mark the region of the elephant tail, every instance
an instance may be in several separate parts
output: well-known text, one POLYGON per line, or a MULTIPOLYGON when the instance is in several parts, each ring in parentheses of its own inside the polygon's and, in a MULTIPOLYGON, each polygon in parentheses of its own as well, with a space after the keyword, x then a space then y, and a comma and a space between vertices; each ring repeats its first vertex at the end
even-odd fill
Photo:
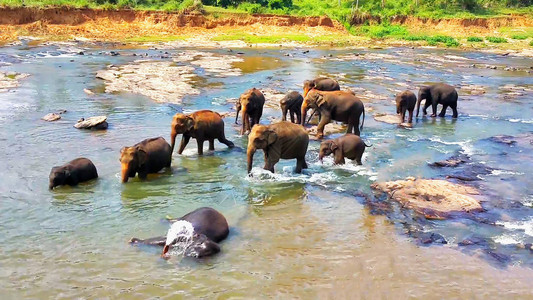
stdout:
POLYGON ((366 146, 364 147, 371 147, 374 145, 372 144, 368 145, 364 142, 362 143, 366 146))
POLYGON ((360 127, 360 131, 364 130, 363 129, 365 118, 365 110, 363 105, 363 119, 360 127))

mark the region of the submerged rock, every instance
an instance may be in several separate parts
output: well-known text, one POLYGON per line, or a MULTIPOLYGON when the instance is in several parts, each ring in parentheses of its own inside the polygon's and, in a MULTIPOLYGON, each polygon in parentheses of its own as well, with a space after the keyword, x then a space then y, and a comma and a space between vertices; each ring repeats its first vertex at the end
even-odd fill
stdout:
MULTIPOLYGON (((412 123, 401 123, 400 116, 398 115, 386 114, 382 114, 378 113, 373 116, 376 121, 382 122, 390 124, 396 124, 403 127, 413 127, 412 123)), ((406 116, 406 120, 407 118, 409 116, 406 116)))
POLYGON ((74 125, 75 128, 80 129, 87 129, 104 130, 108 128, 108 123, 106 122, 107 118, 106 116, 94 116, 96 117, 91 117, 86 119, 82 119, 78 121, 79 122, 74 125))
POLYGON ((60 114, 54 113, 50 113, 41 118, 43 119, 42 120, 50 122, 56 121, 60 119, 62 119, 61 118, 60 114))
POLYGON ((371 187, 379 194, 387 194, 389 198, 400 203, 404 207, 409 208, 423 215, 428 219, 446 219, 451 213, 471 212, 475 212, 483 210, 479 200, 472 196, 479 195, 478 190, 472 187, 453 183, 445 180, 429 179, 419 179, 409 178, 406 180, 402 180, 372 184, 371 187))
POLYGON ((6 73, 0 71, 0 92, 6 92, 10 90, 10 89, 17 88, 19 85, 20 80, 21 80, 31 75, 28 74, 11 72, 6 73))
POLYGON ((445 160, 436 162, 429 164, 430 166, 435 167, 456 167, 462 164, 464 164, 471 161, 469 157, 467 155, 461 154, 459 155, 453 156, 445 160))

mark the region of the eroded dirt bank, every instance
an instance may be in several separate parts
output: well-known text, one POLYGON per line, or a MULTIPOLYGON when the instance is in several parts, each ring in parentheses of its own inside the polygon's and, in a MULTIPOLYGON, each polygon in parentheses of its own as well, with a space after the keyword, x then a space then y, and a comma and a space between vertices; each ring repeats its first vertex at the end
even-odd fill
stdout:
POLYGON ((216 19, 210 15, 147 11, 53 8, 47 9, 25 8, 0 8, 0 40, 8 40, 21 35, 54 35, 64 37, 79 37, 108 40, 122 40, 126 38, 135 36, 205 34, 209 32, 225 31, 238 28, 250 33, 276 33, 293 34, 297 33, 315 35, 338 33, 347 33, 341 24, 326 17, 306 17, 238 14, 228 14, 216 19))

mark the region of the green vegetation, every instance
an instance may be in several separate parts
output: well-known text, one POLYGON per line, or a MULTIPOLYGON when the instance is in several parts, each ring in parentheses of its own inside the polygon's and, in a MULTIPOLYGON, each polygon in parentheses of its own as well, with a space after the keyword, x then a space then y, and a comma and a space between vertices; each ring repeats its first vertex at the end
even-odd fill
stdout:
POLYGON ((512 35, 511 38, 517 40, 524 40, 528 38, 528 36, 526 35, 512 35))
POLYGON ((530 40, 529 46, 532 46, 533 48, 533 39, 531 42, 530 40))
POLYGON ((469 42, 483 42, 483 38, 477 37, 468 37, 467 40, 469 42))
POLYGON ((486 37, 486 40, 492 43, 507 43, 507 40, 505 38, 497 37, 486 37))

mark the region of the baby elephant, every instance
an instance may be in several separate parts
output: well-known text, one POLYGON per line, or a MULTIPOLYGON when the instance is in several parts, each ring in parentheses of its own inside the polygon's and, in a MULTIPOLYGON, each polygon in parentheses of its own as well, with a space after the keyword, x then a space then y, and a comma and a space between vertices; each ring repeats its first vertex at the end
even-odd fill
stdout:
POLYGON ((299 93, 295 91, 291 91, 283 97, 280 101, 280 106, 282 110, 282 121, 286 121, 287 112, 289 112, 292 123, 295 123, 295 115, 297 120, 296 124, 301 124, 301 107, 303 100, 303 96, 299 93))
POLYGON ((89 159, 85 158, 77 158, 62 166, 57 166, 53 167, 50 173, 49 178, 49 189, 52 189, 57 186, 64 185, 76 186, 78 183, 87 181, 98 177, 97 170, 95 166, 89 159))
POLYGON ((163 168, 171 166, 171 147, 164 138, 159 137, 144 140, 130 147, 123 147, 121 150, 121 155, 120 160, 122 167, 122 182, 125 183, 131 178, 135 177, 137 173, 141 179, 146 179, 148 173, 157 173, 163 168))
POLYGON ((409 111, 409 116, 408 123, 412 123, 413 115, 417 99, 415 94, 409 91, 405 91, 396 95, 396 102, 397 114, 400 114, 401 122, 402 123, 404 122, 405 118, 406 111, 409 111))
POLYGON ((334 155, 334 164, 345 164, 345 157, 350 159, 355 160, 358 165, 362 165, 361 159, 366 147, 371 147, 371 145, 366 145, 359 136, 352 134, 347 134, 335 139, 327 140, 321 143, 319 154, 319 159, 322 163, 323 158, 333 153, 334 155))
POLYGON ((214 140, 217 139, 226 145, 230 148, 234 148, 234 144, 230 141, 226 139, 224 131, 224 122, 221 116, 216 112, 208 110, 201 110, 187 115, 179 113, 174 116, 171 127, 171 152, 173 152, 175 144, 176 136, 179 134, 183 134, 178 153, 182 154, 191 137, 197 139, 198 151, 198 155, 203 155, 203 144, 205 140, 209 141, 209 150, 214 150, 214 140))
POLYGON ((162 246, 163 250, 161 256, 166 259, 169 258, 168 253, 170 248, 184 243, 183 255, 198 258, 215 254, 220 251, 220 247, 218 243, 225 239, 229 233, 229 226, 224 216, 219 212, 214 209, 207 207, 203 207, 195 210, 178 219, 169 220, 173 223, 166 236, 155 237, 144 240, 136 238, 130 239, 130 244, 136 245, 140 244, 145 245, 162 246))

